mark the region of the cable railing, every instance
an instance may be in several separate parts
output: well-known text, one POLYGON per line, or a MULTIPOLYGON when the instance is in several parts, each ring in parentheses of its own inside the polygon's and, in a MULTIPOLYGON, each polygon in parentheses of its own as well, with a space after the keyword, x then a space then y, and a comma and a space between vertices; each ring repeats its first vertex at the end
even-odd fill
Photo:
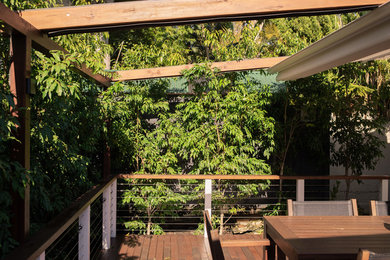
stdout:
MULTIPOLYGON (((44 228, 36 233, 5 259, 99 259, 103 251, 111 248, 111 239, 116 237, 117 233, 152 234, 160 234, 172 232, 182 232, 203 233, 202 211, 206 210, 210 211, 215 223, 220 227, 223 222, 221 232, 237 234, 251 232, 262 233, 262 217, 266 215, 286 215, 286 209, 285 200, 291 198, 298 201, 311 200, 330 200, 336 198, 333 186, 335 182, 345 180, 363 182, 362 187, 366 182, 377 183, 378 190, 368 192, 369 199, 386 201, 390 198, 388 190, 390 176, 310 176, 244 175, 147 175, 119 174, 103 182, 84 194, 67 209, 55 218, 44 228), (145 207, 149 201, 153 207, 145 207)), ((358 201, 359 205, 368 204, 368 201, 358 201)), ((351 192, 351 197, 357 195, 351 192)))
POLYGON ((41 260, 48 259, 99 259, 102 249, 109 249, 111 238, 116 236, 116 177, 114 176, 109 179, 94 187, 79 198, 68 208, 61 213, 52 220, 42 229, 34 234, 9 255, 5 259, 15 260, 16 259, 29 259, 33 260, 37 259, 41 260))
MULTIPOLYGON (((360 181, 379 182, 380 189, 375 192, 367 191, 371 200, 388 200, 388 183, 390 176, 284 176, 270 175, 256 176, 230 175, 226 176, 216 175, 196 175, 142 175, 120 174, 118 178, 118 222, 117 229, 119 233, 150 234, 158 234, 176 232, 188 232, 203 233, 203 210, 208 210, 217 226, 222 226, 221 232, 237 234, 252 232, 262 233, 262 217, 268 215, 286 215, 286 199, 293 199, 298 201, 311 200, 329 200, 338 199, 333 182, 346 180, 351 181, 360 181), (153 189, 157 189, 157 185, 163 185, 165 189, 176 196, 187 196, 186 201, 171 201, 174 205, 165 208, 163 198, 165 194, 153 193, 153 189), (151 211, 152 205, 147 201, 160 200, 160 207, 151 211), (153 226, 159 228, 147 228, 148 225, 153 226), (279 185, 283 182, 282 189, 279 185)), ((362 213, 369 204, 369 200, 359 201, 363 206, 362 213)), ((351 190, 350 197, 358 196, 351 190)))

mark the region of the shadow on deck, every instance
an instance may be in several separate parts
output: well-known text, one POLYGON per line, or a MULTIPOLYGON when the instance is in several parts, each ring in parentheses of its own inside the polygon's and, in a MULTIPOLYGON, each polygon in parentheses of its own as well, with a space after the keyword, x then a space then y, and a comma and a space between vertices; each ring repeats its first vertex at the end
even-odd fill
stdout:
MULTIPOLYGON (((201 235, 195 235, 184 233, 182 234, 156 235, 151 236, 141 235, 134 235, 118 237, 112 241, 112 248, 104 252, 101 258, 103 260, 113 259, 130 260, 187 260, 191 259, 196 260, 211 260, 210 251, 207 240, 201 235)), ((228 248, 223 248, 225 259, 238 260, 259 260, 263 259, 263 249, 260 247, 232 247, 228 248)), ((246 234, 244 235, 223 235, 220 240, 249 239, 261 238, 263 236, 246 234)))

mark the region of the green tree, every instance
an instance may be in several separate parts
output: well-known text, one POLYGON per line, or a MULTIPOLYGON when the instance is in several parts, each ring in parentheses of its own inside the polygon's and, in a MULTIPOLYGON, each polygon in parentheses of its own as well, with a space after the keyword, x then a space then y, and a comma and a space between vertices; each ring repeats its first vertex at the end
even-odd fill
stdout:
MULTIPOLYGON (((221 74, 206 67, 198 66, 184 73, 189 83, 193 85, 196 95, 188 101, 178 106, 179 115, 184 132, 181 156, 192 164, 187 173, 192 174, 209 174, 213 175, 246 174, 258 175, 271 173, 270 167, 265 160, 269 158, 273 148, 274 123, 272 118, 268 117, 265 108, 269 101, 269 93, 267 89, 255 90, 251 89, 250 81, 245 80, 240 74, 221 74)), ((256 193, 258 189, 254 186, 238 184, 236 190, 232 190, 226 181, 219 180, 217 184, 217 190, 215 194, 220 203, 220 230, 222 234, 224 223, 224 216, 228 209, 224 205, 226 201, 232 199, 228 193, 238 196, 245 196, 256 193)))
MULTIPOLYGON (((332 118, 330 126, 331 138, 331 161, 334 166, 344 166, 345 176, 357 175, 361 175, 364 169, 374 170, 378 159, 382 157, 382 149, 385 143, 380 138, 384 133, 386 120, 378 110, 380 98, 375 86, 370 86, 369 77, 369 68, 370 64, 361 64, 357 63, 345 65, 336 70, 335 73, 331 79, 334 87, 334 101, 332 107, 332 118)), ((351 181, 346 179, 346 192, 345 196, 348 200, 351 181)), ((377 67, 374 61, 373 66, 377 67)))

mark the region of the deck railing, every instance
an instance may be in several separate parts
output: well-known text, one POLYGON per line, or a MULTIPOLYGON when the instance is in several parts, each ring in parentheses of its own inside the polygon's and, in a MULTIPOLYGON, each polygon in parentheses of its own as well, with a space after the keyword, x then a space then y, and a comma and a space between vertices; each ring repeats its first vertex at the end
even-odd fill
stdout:
MULTIPOLYGON (((203 194, 202 196, 204 209, 212 212, 213 207, 212 202, 213 186, 212 181, 225 180, 231 182, 239 181, 262 182, 268 181, 278 193, 278 183, 283 180, 284 185, 290 186, 291 193, 287 196, 301 202, 305 200, 305 188, 310 188, 309 182, 317 181, 346 180, 372 180, 381 182, 378 197, 376 198, 384 201, 389 200, 389 193, 388 189, 390 176, 354 176, 350 177, 340 176, 288 176, 266 175, 258 176, 248 175, 148 175, 120 174, 109 179, 94 187, 83 195, 68 208, 51 221, 47 226, 33 235, 22 245, 16 250, 9 255, 6 259, 38 259, 42 260, 46 258, 46 251, 56 252, 53 248, 58 244, 62 244, 58 241, 62 239, 68 242, 72 240, 68 238, 72 236, 77 236, 77 249, 74 241, 71 249, 67 248, 67 254, 72 254, 69 259, 98 259, 101 250, 109 249, 111 245, 111 238, 116 237, 117 227, 121 225, 117 219, 117 205, 122 205, 117 198, 117 189, 119 194, 124 187, 118 185, 123 185, 123 180, 129 179, 156 180, 196 180, 204 185, 203 194), (97 241, 98 246, 91 247, 91 241, 97 241), (93 209, 91 215, 91 204, 93 209), (119 181, 117 185, 117 178, 119 181)), ((59 255, 51 256, 47 255, 48 259, 59 257, 59 255)), ((276 195, 271 198, 276 199, 276 195)))

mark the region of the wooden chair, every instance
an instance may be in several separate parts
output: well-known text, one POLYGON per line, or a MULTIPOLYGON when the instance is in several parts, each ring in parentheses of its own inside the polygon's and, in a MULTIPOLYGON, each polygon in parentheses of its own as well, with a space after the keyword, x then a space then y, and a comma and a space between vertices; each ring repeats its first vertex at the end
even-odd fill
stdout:
POLYGON ((390 202, 388 201, 379 201, 371 200, 370 205, 371 215, 374 216, 389 216, 390 214, 390 202))
POLYGON ((357 259, 358 260, 389 260, 390 258, 390 253, 378 253, 363 249, 360 249, 359 252, 357 259))
POLYGON ((305 201, 299 202, 288 199, 287 203, 288 209, 288 216, 358 216, 357 204, 356 199, 353 199, 345 201, 305 201))
POLYGON ((224 260, 225 258, 222 248, 241 247, 239 248, 246 247, 261 247, 263 248, 270 245, 270 241, 268 239, 264 239, 248 240, 244 239, 234 240, 221 240, 217 229, 212 230, 212 225, 209 213, 208 211, 204 211, 204 224, 206 228, 206 231, 211 252, 212 259, 217 260, 224 260))

